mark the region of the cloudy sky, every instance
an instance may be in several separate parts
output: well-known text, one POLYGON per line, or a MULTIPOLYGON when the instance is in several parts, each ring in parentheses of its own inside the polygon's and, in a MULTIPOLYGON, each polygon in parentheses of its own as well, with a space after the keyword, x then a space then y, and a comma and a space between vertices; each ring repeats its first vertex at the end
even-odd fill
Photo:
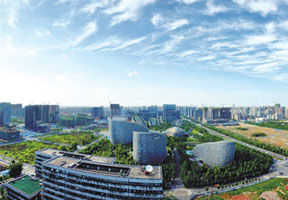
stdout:
POLYGON ((61 105, 107 105, 111 102, 127 105, 144 105, 170 103, 182 105, 261 105, 279 103, 288 106, 288 0, 0 0, 0 101, 10 101, 14 103, 57 103, 61 105))

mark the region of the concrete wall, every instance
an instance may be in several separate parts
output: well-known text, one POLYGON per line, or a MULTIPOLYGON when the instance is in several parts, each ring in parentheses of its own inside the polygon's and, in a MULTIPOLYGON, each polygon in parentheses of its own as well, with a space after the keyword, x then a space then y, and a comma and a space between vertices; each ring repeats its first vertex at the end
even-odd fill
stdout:
POLYGON ((144 165, 155 165, 161 163, 165 158, 167 154, 166 149, 166 137, 164 134, 155 132, 134 132, 133 135, 133 157, 139 164, 144 165))
POLYGON ((235 149, 235 143, 233 142, 222 141, 220 142, 215 142, 200 144, 195 147, 192 151, 192 154, 203 161, 206 164, 211 167, 219 166, 220 167, 224 166, 230 162, 234 161, 235 149))

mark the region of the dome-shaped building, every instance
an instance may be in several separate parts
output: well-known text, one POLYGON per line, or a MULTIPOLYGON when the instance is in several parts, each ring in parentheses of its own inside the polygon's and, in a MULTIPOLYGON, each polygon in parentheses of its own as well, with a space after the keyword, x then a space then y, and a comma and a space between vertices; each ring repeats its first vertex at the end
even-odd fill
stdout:
POLYGON ((133 131, 149 132, 149 129, 143 125, 131 122, 114 120, 109 120, 109 125, 110 141, 114 144, 131 144, 133 140, 133 131))
POLYGON ((234 160, 235 150, 235 144, 234 142, 226 141, 222 141, 218 142, 213 142, 205 143, 197 145, 196 146, 192 151, 192 155, 193 155, 204 162, 206 164, 211 167, 215 167, 217 166, 221 167, 226 165, 234 160))
POLYGON ((154 165, 159 164, 165 159, 167 154, 166 149, 166 137, 163 133, 155 132, 134 132, 133 135, 133 159, 137 161, 140 165, 154 165))
POLYGON ((169 136, 178 137, 182 137, 186 135, 186 133, 182 128, 176 127, 170 127, 172 128, 168 128, 165 132, 166 135, 169 136))

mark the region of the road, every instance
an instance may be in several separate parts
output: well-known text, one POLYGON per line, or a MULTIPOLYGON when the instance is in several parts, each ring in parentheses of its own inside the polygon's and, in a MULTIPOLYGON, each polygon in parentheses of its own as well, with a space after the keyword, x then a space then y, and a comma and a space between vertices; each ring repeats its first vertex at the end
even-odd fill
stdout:
POLYGON ((257 184, 277 177, 288 178, 288 166, 285 166, 285 164, 288 164, 288 160, 285 159, 285 156, 280 155, 275 153, 243 142, 230 137, 215 131, 189 120, 189 121, 198 126, 207 130, 209 134, 219 136, 223 138, 228 139, 235 142, 248 147, 259 151, 268 154, 273 157, 281 160, 278 160, 274 159, 274 163, 272 166, 272 170, 267 174, 257 177, 255 177, 259 179, 258 180, 253 182, 243 184, 241 183, 237 185, 239 186, 233 186, 223 189, 218 189, 214 187, 209 187, 208 191, 205 191, 207 187, 187 189, 183 185, 174 188, 165 192, 167 194, 171 193, 178 199, 184 200, 194 199, 196 196, 207 195, 215 193, 221 193, 229 191, 235 190, 257 184))
POLYGON ((223 134, 210 129, 200 124, 196 124, 195 122, 191 121, 193 123, 198 126, 207 130, 209 134, 214 135, 216 135, 221 137, 235 142, 253 149, 260 151, 260 152, 265 153, 275 158, 282 160, 286 158, 285 156, 269 151, 246 143, 235 139, 231 137, 227 136, 223 134))

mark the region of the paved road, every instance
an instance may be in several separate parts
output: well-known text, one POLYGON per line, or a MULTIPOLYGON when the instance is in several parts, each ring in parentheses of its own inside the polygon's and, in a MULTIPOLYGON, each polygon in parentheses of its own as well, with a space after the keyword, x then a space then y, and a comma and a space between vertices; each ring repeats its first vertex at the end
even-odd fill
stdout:
POLYGON ((210 191, 206 191, 207 187, 197 188, 188 189, 183 186, 177 187, 167 191, 164 193, 168 194, 172 192, 176 198, 179 196, 179 199, 193 199, 197 196, 202 195, 206 195, 211 194, 216 192, 221 193, 246 187, 257 184, 270 179, 278 177, 288 178, 288 166, 285 166, 285 164, 288 165, 288 160, 286 160, 284 156, 268 151, 264 149, 260 148, 254 146, 235 139, 215 131, 189 120, 190 121, 194 124, 203 128, 207 130, 211 135, 215 135, 231 140, 240 144, 259 151, 270 155, 276 158, 281 159, 279 160, 274 159, 274 164, 273 164, 271 172, 267 174, 257 177, 259 180, 251 183, 245 184, 238 184, 238 186, 226 188, 224 189, 218 189, 214 187, 208 187, 210 191))
POLYGON ((221 133, 215 131, 203 126, 203 125, 195 123, 196 122, 190 121, 193 123, 198 126, 207 130, 209 134, 214 135, 220 136, 220 137, 231 140, 232 141, 236 142, 244 146, 246 146, 253 149, 257 150, 263 153, 269 154, 271 156, 275 158, 280 159, 282 160, 286 158, 285 156, 269 151, 246 143, 235 139, 231 137, 225 135, 221 133))

